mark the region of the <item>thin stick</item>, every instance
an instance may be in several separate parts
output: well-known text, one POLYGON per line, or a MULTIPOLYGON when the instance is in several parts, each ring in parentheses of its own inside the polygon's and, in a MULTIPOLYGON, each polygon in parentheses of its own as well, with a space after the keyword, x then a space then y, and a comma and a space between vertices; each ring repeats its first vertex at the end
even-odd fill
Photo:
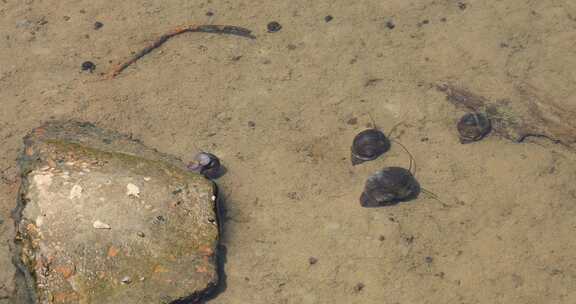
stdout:
POLYGON ((123 70, 144 56, 162 45, 171 38, 177 35, 187 32, 195 32, 219 34, 234 35, 254 39, 256 38, 250 30, 241 27, 226 25, 189 25, 179 27, 161 36, 152 43, 131 57, 130 59, 114 68, 108 77, 113 78, 118 76, 123 70))

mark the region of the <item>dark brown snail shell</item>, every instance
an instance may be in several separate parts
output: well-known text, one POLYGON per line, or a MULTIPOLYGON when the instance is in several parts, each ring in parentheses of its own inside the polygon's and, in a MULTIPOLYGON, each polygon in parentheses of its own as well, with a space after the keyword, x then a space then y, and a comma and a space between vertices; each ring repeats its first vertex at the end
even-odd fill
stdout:
POLYGON ((357 165, 366 161, 370 161, 375 159, 389 150, 391 145, 389 140, 382 131, 375 129, 367 129, 357 134, 354 139, 351 149, 351 161, 353 165, 357 165))
POLYGON ((367 179, 364 190, 360 198, 360 204, 364 207, 377 207, 394 205, 403 201, 408 201, 418 197, 421 189, 418 182, 409 170, 399 167, 387 167, 378 171, 367 179))
POLYGON ((472 113, 468 113, 463 116, 458 123, 457 127, 460 137, 460 143, 465 144, 481 140, 483 138, 491 131, 491 124, 489 119, 485 115, 481 113, 474 112, 472 113))

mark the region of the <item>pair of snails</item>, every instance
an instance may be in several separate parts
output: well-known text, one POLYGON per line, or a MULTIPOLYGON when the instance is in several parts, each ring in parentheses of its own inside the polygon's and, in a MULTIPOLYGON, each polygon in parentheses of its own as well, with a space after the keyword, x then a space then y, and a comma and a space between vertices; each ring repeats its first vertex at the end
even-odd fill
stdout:
MULTIPOLYGON (((420 185, 416 179, 410 171, 401 167, 385 167, 372 175, 366 180, 364 190, 361 195, 360 200, 361 207, 376 207, 393 205, 403 201, 407 201, 417 197, 420 192, 420 185)), ((358 165, 362 163, 376 159, 388 151, 391 146, 391 142, 382 131, 376 128, 371 128, 358 133, 354 138, 351 149, 351 159, 352 165, 358 165)))
MULTIPOLYGON (((417 198, 422 189, 410 169, 406 169, 401 167, 385 167, 372 175, 366 180, 364 188, 360 198, 360 204, 364 207, 374 207, 394 205, 400 202, 407 201, 417 198)), ((376 128, 371 128, 363 131, 357 134, 353 141, 351 149, 351 159, 352 165, 357 165, 367 161, 375 160, 390 149, 391 142, 382 131, 376 128)), ((477 141, 483 138, 490 132, 491 128, 490 120, 483 113, 467 113, 460 120, 457 126, 458 131, 460 135, 460 142, 464 144, 477 141)))

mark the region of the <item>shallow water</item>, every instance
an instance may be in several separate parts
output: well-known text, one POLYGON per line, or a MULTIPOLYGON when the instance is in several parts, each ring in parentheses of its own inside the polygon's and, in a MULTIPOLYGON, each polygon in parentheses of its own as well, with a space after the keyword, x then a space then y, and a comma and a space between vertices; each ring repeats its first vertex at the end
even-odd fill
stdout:
POLYGON ((224 227, 226 288, 209 303, 574 303, 576 299, 574 273, 575 225, 573 152, 545 141, 517 144, 493 135, 475 144, 460 145, 455 125, 463 112, 454 108, 435 87, 437 83, 454 82, 488 98, 521 102, 516 83, 529 83, 568 111, 572 111, 574 61, 570 52, 576 7, 564 1, 541 2, 513 0, 495 2, 457 1, 243 1, 213 3, 183 0, 130 2, 36 1, 0 3, 0 30, 3 41, 0 53, 0 168, 6 178, 0 184, 0 218, 5 220, 0 229, 0 299, 11 287, 12 270, 7 242, 13 235, 8 211, 15 205, 14 165, 23 134, 50 118, 71 118, 91 121, 101 126, 132 134, 148 145, 189 161, 199 149, 219 155, 229 172, 217 182, 226 198, 227 215, 224 227), (355 134, 371 125, 371 117, 385 133, 400 122, 394 136, 415 156, 419 183, 438 196, 439 200, 423 194, 415 201, 386 208, 361 208, 358 202, 366 177, 384 166, 409 166, 409 156, 396 145, 380 159, 353 167, 350 163, 350 145, 355 134), (111 80, 104 80, 98 75, 176 26, 190 23, 232 24, 254 30, 257 40, 197 33, 177 36, 111 80), (94 73, 81 72, 80 65, 88 59, 97 65, 94 73), (266 25, 273 20, 283 25, 279 32, 267 33, 266 25), (97 20, 105 25, 96 31, 93 26, 97 20))

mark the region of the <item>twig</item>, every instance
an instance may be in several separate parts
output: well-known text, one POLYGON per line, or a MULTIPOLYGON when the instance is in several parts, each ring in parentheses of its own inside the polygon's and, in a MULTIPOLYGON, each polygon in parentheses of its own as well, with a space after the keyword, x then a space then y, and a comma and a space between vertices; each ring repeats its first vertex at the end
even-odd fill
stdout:
POLYGON ((123 70, 144 56, 165 43, 166 41, 175 36, 187 32, 195 32, 219 34, 223 34, 239 36, 254 39, 256 38, 250 30, 241 27, 226 25, 190 25, 186 26, 182 26, 175 29, 166 34, 162 35, 151 44, 140 51, 130 58, 130 59, 114 68, 108 77, 113 78, 120 74, 123 70))

